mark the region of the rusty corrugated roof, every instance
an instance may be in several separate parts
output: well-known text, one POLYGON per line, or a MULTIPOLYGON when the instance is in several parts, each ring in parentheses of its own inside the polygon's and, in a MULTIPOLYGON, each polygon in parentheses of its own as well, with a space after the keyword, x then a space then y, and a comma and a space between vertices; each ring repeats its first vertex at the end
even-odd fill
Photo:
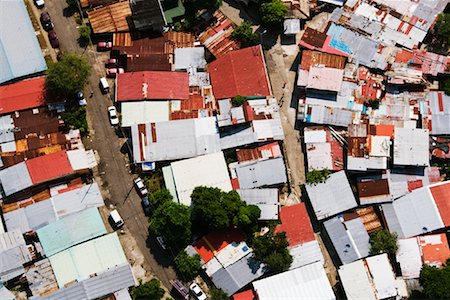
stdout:
POLYGON ((131 16, 131 11, 130 6, 128 0, 112 4, 89 11, 88 10, 88 15, 90 23, 94 33, 122 32, 130 31, 128 26, 127 17, 131 16))

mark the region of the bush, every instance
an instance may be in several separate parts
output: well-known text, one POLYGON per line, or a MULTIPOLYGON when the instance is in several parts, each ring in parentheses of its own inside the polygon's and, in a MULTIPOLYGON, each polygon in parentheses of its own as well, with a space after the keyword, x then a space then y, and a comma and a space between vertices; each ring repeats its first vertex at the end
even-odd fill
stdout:
POLYGON ((231 100, 232 106, 234 107, 238 107, 242 105, 246 102, 246 98, 242 96, 238 95, 234 97, 231 100))
POLYGON ((250 23, 245 21, 232 32, 231 37, 235 40, 239 41, 242 47, 246 47, 257 44, 257 36, 253 31, 250 23))
POLYGON ((375 255, 383 253, 387 253, 394 256, 398 249, 397 238, 397 234, 391 233, 385 229, 378 229, 370 235, 370 245, 371 243, 370 252, 371 254, 375 255))
POLYGON ((272 229, 265 235, 256 237, 251 241, 251 245, 253 249, 255 254, 255 258, 259 261, 265 264, 265 267, 269 273, 277 273, 282 272, 288 270, 292 263, 293 259, 287 248, 289 244, 286 238, 286 233, 284 232, 273 234, 272 229))
POLYGON ((66 0, 66 2, 68 6, 69 7, 75 9, 79 8, 78 7, 78 0, 66 0))
POLYGON ((433 266, 423 265, 420 274, 419 281, 423 289, 423 293, 430 299, 450 299, 450 271, 449 260, 447 260, 447 264, 441 270, 433 266))
POLYGON ((326 168, 323 170, 318 170, 314 169, 306 174, 306 183, 316 185, 319 183, 324 183, 329 177, 331 173, 331 171, 326 168))
POLYGON ((84 135, 88 133, 88 127, 86 117, 86 111, 85 107, 78 107, 78 108, 62 113, 62 118, 65 124, 66 128, 71 129, 79 129, 81 134, 84 135))
POLYGON ((210 289, 211 299, 216 300, 226 300, 230 299, 226 293, 223 290, 215 288, 210 289))
POLYGON ((79 42, 81 46, 85 46, 88 44, 90 37, 91 33, 91 29, 89 26, 85 25, 79 27, 79 32, 80 36, 79 38, 79 42))
POLYGON ((156 279, 153 279, 143 284, 141 280, 138 286, 133 288, 131 292, 132 298, 136 300, 153 299, 157 300, 162 299, 165 293, 164 288, 163 290, 160 286, 160 281, 156 279))
POLYGON ((176 267, 178 271, 182 276, 185 281, 190 281, 192 280, 198 275, 201 268, 200 260, 200 256, 197 254, 193 256, 189 256, 186 251, 182 250, 178 254, 174 259, 176 267))
POLYGON ((446 95, 450 95, 450 78, 446 79, 442 82, 442 89, 445 93, 446 95))
POLYGON ((430 42, 430 47, 432 51, 440 54, 447 55, 450 45, 450 13, 443 13, 439 14, 435 24, 432 31, 433 38, 431 44, 430 42))
POLYGON ((273 0, 267 3, 263 3, 260 8, 260 12, 263 24, 268 27, 272 27, 275 28, 280 27, 284 20, 287 14, 288 10, 286 6, 279 0, 273 0))

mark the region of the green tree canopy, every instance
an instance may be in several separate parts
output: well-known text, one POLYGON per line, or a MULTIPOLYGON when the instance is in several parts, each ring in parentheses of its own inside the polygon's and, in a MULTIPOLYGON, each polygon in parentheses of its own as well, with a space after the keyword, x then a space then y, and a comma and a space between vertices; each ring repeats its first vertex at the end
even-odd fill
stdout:
POLYGON ((251 241, 251 245, 253 249, 255 254, 255 258, 265 264, 268 272, 273 273, 277 273, 282 272, 288 270, 292 263, 293 259, 289 252, 287 248, 289 244, 286 238, 286 233, 284 232, 273 234, 272 229, 265 235, 256 237, 251 241))
POLYGON ((149 195, 149 201, 151 205, 152 211, 153 211, 157 210, 160 206, 167 202, 172 202, 173 198, 173 197, 167 189, 162 189, 154 192, 149 195))
POLYGON ((198 274, 201 268, 200 260, 200 256, 197 254, 193 256, 189 256, 185 250, 181 250, 175 258, 175 264, 178 271, 182 276, 182 278, 186 281, 190 281, 194 279, 198 274))
POLYGON ((164 297, 165 292, 160 286, 160 281, 156 279, 153 279, 145 283, 143 283, 140 281, 138 286, 133 288, 131 292, 132 298, 135 300, 141 300, 152 299, 157 300, 162 299, 163 295, 164 297))
POLYGON ((79 27, 79 35, 80 33, 79 42, 80 46, 85 46, 88 44, 91 33, 91 29, 89 26, 85 25, 79 27))
POLYGON ((450 44, 450 13, 443 13, 438 15, 438 17, 432 31, 433 35, 432 41, 430 45, 431 50, 438 53, 446 55, 449 50, 450 44))
POLYGON ((183 3, 187 6, 189 7, 190 6, 194 7, 197 10, 207 9, 210 10, 215 10, 219 8, 222 3, 222 0, 183 0, 183 3))
POLYGON ((442 83, 442 89, 445 93, 446 95, 450 95, 450 78, 445 79, 442 83))
POLYGON ((150 226, 151 229, 155 234, 160 235, 165 239, 167 246, 174 250, 183 248, 189 244, 191 236, 191 229, 190 212, 189 207, 173 202, 165 202, 156 209, 151 219, 150 226))
POLYGON ((88 125, 86 119, 86 111, 85 107, 80 107, 70 110, 65 111, 67 112, 62 113, 62 118, 64 121, 66 128, 71 129, 79 129, 81 134, 84 135, 88 133, 88 125))
POLYGON ((316 185, 319 183, 324 183, 329 177, 331 173, 331 171, 326 168, 322 170, 318 170, 314 169, 306 174, 306 183, 316 185))
POLYGON ((216 300, 226 300, 230 299, 226 293, 222 290, 217 288, 212 288, 210 291, 211 299, 216 300))
POLYGON ((68 107, 76 107, 78 103, 75 96, 76 92, 82 91, 87 82, 87 80, 91 72, 91 67, 85 57, 71 53, 66 53, 59 62, 51 64, 48 69, 45 84, 46 93, 50 100, 66 101, 68 107))
POLYGON ((288 10, 286 6, 279 0, 273 0, 269 2, 263 3, 260 7, 260 14, 264 25, 270 27, 280 27, 284 20, 287 14, 288 10))
POLYGON ((398 248, 397 240, 397 236, 395 233, 391 233, 385 229, 378 229, 370 235, 370 253, 376 255, 376 254, 387 253, 393 255, 397 252, 398 248))
POLYGON ((242 47, 246 47, 254 45, 257 43, 257 35, 254 33, 250 23, 246 21, 244 21, 232 32, 231 37, 236 40, 239 41, 242 47))
POLYGON ((246 100, 246 98, 242 96, 238 95, 236 96, 231 99, 232 105, 232 106, 237 107, 238 107, 244 104, 246 100))
POLYGON ((253 205, 248 205, 242 200, 237 192, 233 191, 226 193, 217 188, 201 187, 196 187, 191 196, 192 201, 191 208, 191 218, 195 232, 201 235, 211 231, 226 229, 232 226, 236 226, 247 232, 254 230, 260 215, 260 209, 253 205))
POLYGON ((78 0, 66 0, 66 2, 69 7, 74 9, 78 7, 78 0))
POLYGON ((450 271, 449 260, 447 260, 447 265, 443 267, 445 268, 439 269, 433 266, 423 265, 420 274, 419 282, 423 288, 423 293, 430 299, 450 299, 450 271))

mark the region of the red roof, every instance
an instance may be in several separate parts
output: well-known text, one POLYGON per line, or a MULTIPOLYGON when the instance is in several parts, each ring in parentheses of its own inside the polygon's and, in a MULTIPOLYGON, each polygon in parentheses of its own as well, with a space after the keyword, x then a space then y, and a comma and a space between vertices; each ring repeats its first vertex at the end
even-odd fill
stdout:
POLYGON ((419 237, 419 241, 422 249, 423 262, 429 265, 435 266, 439 268, 443 265, 450 256, 450 252, 448 242, 445 233, 441 233, 443 234, 427 235, 419 237))
POLYGON ((218 59, 212 62, 208 66, 213 92, 216 99, 232 98, 237 95, 246 96, 270 96, 270 90, 264 61, 260 45, 251 47, 233 51, 218 59))
POLYGON ((45 77, 39 77, 33 79, 25 80, 12 84, 0 86, 0 114, 5 114, 13 112, 37 107, 45 105, 44 94, 44 87, 45 77))
POLYGON ((213 232, 208 234, 200 239, 194 246, 194 248, 203 260, 206 263, 212 259, 214 255, 224 248, 230 244, 234 242, 238 243, 244 240, 245 238, 242 233, 237 230, 231 230, 223 232, 213 232))
POLYGON ((282 232, 286 232, 287 239, 289 243, 290 247, 296 246, 307 242, 315 240, 314 232, 313 231, 310 220, 307 213, 305 203, 301 203, 291 206, 286 206, 281 208, 280 213, 281 224, 275 228, 275 233, 282 232))
POLYGON ((145 71, 141 72, 130 72, 119 74, 117 78, 117 89, 116 100, 118 101, 146 100, 183 100, 189 98, 189 82, 188 73, 184 72, 151 71, 150 71, 145 71))
POLYGON ((244 292, 237 293, 233 295, 233 300, 254 300, 256 299, 254 291, 250 289, 251 290, 242 291, 244 292))
POLYGON ((67 152, 65 150, 54 153, 45 155, 32 159, 26 161, 25 163, 26 165, 33 183, 36 184, 51 180, 60 177, 73 173, 73 169, 68 159, 67 152))
POLYGON ((437 206, 442 219, 445 226, 450 226, 450 181, 448 181, 441 184, 440 184, 430 187, 430 190, 435 202, 437 206))

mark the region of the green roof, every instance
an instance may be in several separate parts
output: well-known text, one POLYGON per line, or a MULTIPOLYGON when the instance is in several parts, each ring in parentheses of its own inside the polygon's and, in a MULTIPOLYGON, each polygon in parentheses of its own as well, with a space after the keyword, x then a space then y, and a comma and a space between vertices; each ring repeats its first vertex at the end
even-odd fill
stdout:
POLYGON ((181 0, 178 0, 178 5, 175 7, 164 11, 164 15, 166 20, 167 25, 168 24, 175 22, 172 20, 178 17, 184 16, 185 12, 185 8, 181 0))

